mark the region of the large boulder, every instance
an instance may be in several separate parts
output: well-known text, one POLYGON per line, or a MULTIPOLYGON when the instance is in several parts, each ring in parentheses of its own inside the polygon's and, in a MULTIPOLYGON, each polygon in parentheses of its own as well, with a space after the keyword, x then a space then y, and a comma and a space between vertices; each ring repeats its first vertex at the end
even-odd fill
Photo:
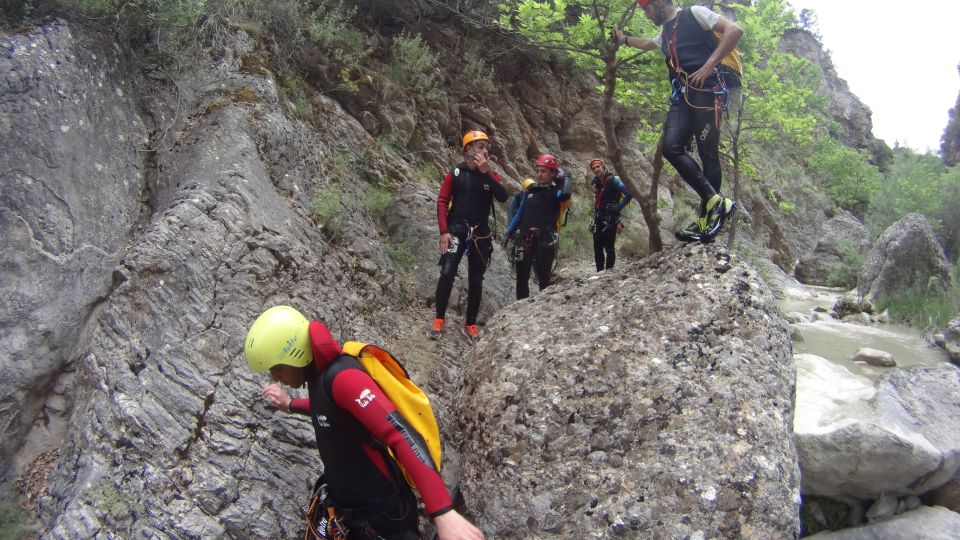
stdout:
POLYGON ((926 217, 920 214, 913 213, 905 216, 886 230, 876 242, 860 274, 857 289, 862 297, 875 303, 879 299, 893 299, 905 293, 918 290, 924 290, 932 286, 945 288, 949 286, 951 278, 950 267, 926 217))
POLYGON ((853 374, 845 368, 813 355, 796 355, 797 375, 797 399, 794 429, 802 473, 804 494, 830 497, 835 499, 861 501, 877 499, 883 494, 898 496, 922 494, 947 482, 956 474, 960 465, 960 369, 947 363, 934 366, 914 366, 894 369, 875 383, 866 377, 853 374))
POLYGON ((947 330, 943 334, 944 338, 943 345, 949 356, 952 361, 957 364, 960 364, 960 316, 958 316, 949 323, 947 330))
POLYGON ((866 227, 849 212, 841 211, 823 225, 823 230, 813 250, 801 257, 794 269, 794 275, 800 282, 813 285, 831 286, 854 285, 835 282, 846 265, 851 264, 847 260, 854 254, 866 252, 870 246, 870 238, 866 227))
POLYGON ((915 510, 899 514, 887 520, 858 527, 835 531, 823 532, 806 537, 811 540, 955 540, 960 529, 960 515, 943 507, 935 506, 924 506, 915 510))
POLYGON ((463 446, 462 492, 490 537, 504 539, 594 537, 708 538, 729 537, 789 538, 799 535, 799 479, 791 431, 794 373, 788 332, 772 295, 756 273, 718 247, 693 245, 669 248, 638 263, 627 264, 589 278, 568 279, 496 314, 470 358, 476 365, 468 374, 459 407, 463 446))
POLYGON ((108 40, 55 22, 29 32, 0 35, 0 197, 0 250, 3 254, 0 288, 0 403, 0 462, 6 470, 12 452, 20 445, 53 382, 81 344, 83 330, 91 314, 117 286, 113 275, 141 211, 141 193, 145 188, 144 166, 147 129, 131 96, 137 95, 118 49, 108 40))

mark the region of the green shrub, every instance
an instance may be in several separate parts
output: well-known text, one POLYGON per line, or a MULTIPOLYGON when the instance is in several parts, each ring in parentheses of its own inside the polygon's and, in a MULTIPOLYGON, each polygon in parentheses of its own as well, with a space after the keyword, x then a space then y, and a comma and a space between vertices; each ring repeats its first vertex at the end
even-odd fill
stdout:
POLYGON ((29 513, 20 506, 14 489, 12 484, 4 484, 0 485, 0 539, 15 539, 30 538, 34 529, 33 518, 29 513))
POLYGON ((388 78, 400 88, 411 91, 430 101, 439 99, 443 93, 441 74, 439 70, 439 55, 432 51, 419 34, 413 37, 402 34, 394 38, 391 52, 393 63, 388 71, 388 78))
POLYGON ((345 209, 339 189, 333 185, 328 185, 319 189, 314 198, 312 207, 315 218, 320 226, 323 233, 330 239, 335 242, 340 242, 343 238, 343 225, 345 209))
POLYGON ((862 217, 866 212, 872 197, 880 185, 880 175, 876 167, 870 164, 865 151, 852 149, 832 139, 826 138, 817 142, 811 155, 807 156, 807 167, 820 181, 835 204, 850 211, 862 217))
POLYGON ((827 286, 851 288, 856 286, 858 281, 859 273, 866 259, 866 254, 853 243, 848 241, 841 241, 838 246, 842 261, 842 265, 828 274, 827 279, 827 286))
MULTIPOLYGON (((880 299, 875 303, 880 310, 888 309, 891 317, 895 320, 926 331, 935 332, 944 329, 960 309, 960 287, 956 283, 956 278, 950 284, 943 284, 932 278, 926 287, 919 287, 906 290, 895 296, 880 299)), ((954 267, 955 277, 958 269, 954 267)))
POLYGON ((461 70, 461 75, 467 83, 472 93, 479 95, 492 94, 496 93, 496 88, 493 78, 494 69, 480 54, 478 45, 472 45, 476 42, 470 42, 471 46, 463 53, 463 66, 461 70))
POLYGON ((385 244, 385 249, 393 264, 395 269, 402 274, 408 274, 412 273, 416 266, 418 261, 411 248, 411 240, 406 240, 398 244, 389 243, 385 244))
POLYGON ((376 189, 374 192, 366 197, 364 205, 368 213, 373 219, 377 223, 382 227, 386 227, 386 216, 393 198, 393 193, 382 187, 376 189))

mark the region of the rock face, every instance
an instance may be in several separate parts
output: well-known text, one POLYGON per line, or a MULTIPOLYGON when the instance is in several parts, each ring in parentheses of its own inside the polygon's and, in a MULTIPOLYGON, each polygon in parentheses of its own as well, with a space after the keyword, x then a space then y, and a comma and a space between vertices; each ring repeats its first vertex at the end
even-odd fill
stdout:
POLYGON ((476 367, 469 374, 458 406, 464 443, 461 488, 474 513, 491 538, 794 537, 798 535, 799 478, 790 434, 794 374, 789 336, 771 295, 758 276, 718 248, 693 245, 668 249, 639 263, 623 265, 594 277, 563 282, 496 314, 471 356, 476 367))
POLYGON ((780 44, 780 49, 810 61, 822 68, 825 75, 821 85, 821 93, 827 97, 829 114, 839 127, 831 134, 848 146, 869 150, 874 162, 882 169, 892 160, 892 154, 889 148, 872 135, 872 114, 869 108, 851 92, 846 82, 837 73, 828 54, 813 34, 805 30, 796 28, 785 31, 780 44))
POLYGON ((116 284, 112 272, 122 258, 126 242, 139 216, 141 192, 145 187, 143 147, 147 141, 147 130, 129 96, 134 92, 118 52, 111 43, 60 24, 51 24, 28 34, 0 35, 0 204, 0 249, 4 254, 0 282, 0 378, 5 381, 0 390, 0 463, 8 464, 13 446, 24 437, 56 376, 67 368, 67 360, 81 344, 82 329, 116 284))
POLYGON ((867 251, 870 246, 869 234, 865 226, 851 214, 846 211, 842 211, 825 223, 818 241, 813 250, 800 258, 794 270, 795 277, 802 283, 821 286, 834 285, 830 280, 845 264, 844 259, 854 253, 862 253, 867 251))
POLYGON ((875 303, 879 299, 895 298, 907 291, 925 290, 930 286, 946 287, 950 282, 950 267, 927 219, 922 214, 908 214, 888 228, 876 242, 859 276, 858 291, 863 298, 875 303))
POLYGON ((812 355, 797 355, 797 411, 794 424, 805 495, 820 495, 842 500, 873 500, 884 494, 899 496, 922 494, 945 483, 955 475, 960 467, 960 369, 947 363, 937 366, 916 366, 894 369, 875 384, 865 377, 854 375, 844 368, 812 355))

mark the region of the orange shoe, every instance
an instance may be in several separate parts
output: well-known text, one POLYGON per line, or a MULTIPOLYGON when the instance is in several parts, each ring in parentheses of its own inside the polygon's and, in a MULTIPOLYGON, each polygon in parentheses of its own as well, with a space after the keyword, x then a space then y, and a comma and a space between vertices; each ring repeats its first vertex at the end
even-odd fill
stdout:
POLYGON ((462 333, 466 338, 469 344, 474 344, 479 339, 478 328, 476 324, 466 325, 462 328, 462 333))
POLYGON ((435 319, 433 324, 431 328, 428 332, 428 336, 430 339, 437 340, 440 338, 444 324, 444 318, 439 318, 439 317, 435 319))

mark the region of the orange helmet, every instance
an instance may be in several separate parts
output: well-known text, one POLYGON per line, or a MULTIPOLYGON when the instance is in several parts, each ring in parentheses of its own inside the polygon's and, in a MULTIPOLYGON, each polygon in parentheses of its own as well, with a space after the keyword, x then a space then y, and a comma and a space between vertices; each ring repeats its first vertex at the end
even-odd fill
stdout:
POLYGON ((548 154, 542 154, 536 161, 536 167, 544 167, 554 171, 558 171, 559 167, 557 159, 555 156, 548 154))
POLYGON ((466 147, 471 143, 478 140, 484 140, 489 142, 489 138, 483 131, 474 130, 466 133, 463 138, 463 149, 466 150, 466 147))

